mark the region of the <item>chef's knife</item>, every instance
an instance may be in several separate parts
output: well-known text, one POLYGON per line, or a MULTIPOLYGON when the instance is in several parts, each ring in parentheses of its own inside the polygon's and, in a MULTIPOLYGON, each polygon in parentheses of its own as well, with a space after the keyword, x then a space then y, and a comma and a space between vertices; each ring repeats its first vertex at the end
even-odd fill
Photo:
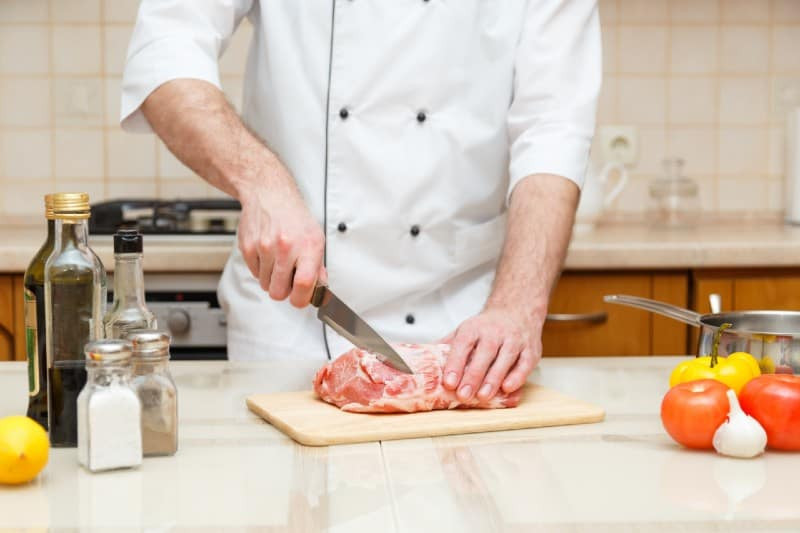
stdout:
POLYGON ((398 353, 376 332, 360 317, 334 294, 327 286, 318 285, 314 290, 311 300, 311 304, 318 308, 317 317, 359 348, 375 353, 381 361, 401 372, 412 374, 412 370, 398 353))

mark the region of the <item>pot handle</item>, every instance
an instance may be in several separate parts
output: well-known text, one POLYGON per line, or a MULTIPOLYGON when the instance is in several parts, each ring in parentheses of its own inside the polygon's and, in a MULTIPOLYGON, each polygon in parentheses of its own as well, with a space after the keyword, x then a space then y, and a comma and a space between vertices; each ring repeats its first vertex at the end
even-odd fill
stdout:
POLYGON ((688 324, 696 326, 702 326, 700 319, 702 315, 693 311, 655 300, 639 297, 627 295, 605 295, 604 302, 624 305, 641 309, 657 313, 688 324))

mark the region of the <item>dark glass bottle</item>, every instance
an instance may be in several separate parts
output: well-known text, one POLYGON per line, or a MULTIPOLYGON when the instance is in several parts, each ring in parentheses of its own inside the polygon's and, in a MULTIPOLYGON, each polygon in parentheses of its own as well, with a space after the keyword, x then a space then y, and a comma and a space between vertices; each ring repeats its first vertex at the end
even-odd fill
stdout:
POLYGON ((54 250, 45 264, 45 306, 48 376, 48 420, 51 445, 55 447, 77 447, 77 398, 87 379, 83 346, 90 341, 103 338, 103 315, 106 297, 106 275, 102 264, 88 244, 89 197, 83 193, 60 193, 53 196, 53 209, 55 224, 54 250))
POLYGON ((27 415, 47 429, 48 425, 47 412, 47 376, 44 271, 45 264, 53 250, 55 225, 52 209, 52 195, 45 195, 45 212, 47 223, 47 238, 31 261, 24 275, 24 313, 26 352, 28 365, 28 384, 29 398, 27 415))

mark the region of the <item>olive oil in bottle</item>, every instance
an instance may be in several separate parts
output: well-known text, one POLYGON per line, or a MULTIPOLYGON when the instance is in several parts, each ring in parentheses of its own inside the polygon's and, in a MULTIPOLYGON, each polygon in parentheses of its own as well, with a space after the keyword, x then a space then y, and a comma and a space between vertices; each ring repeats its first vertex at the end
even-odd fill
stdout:
POLYGON ((83 193, 61 193, 53 195, 54 248, 44 267, 46 342, 48 377, 48 419, 51 445, 57 447, 75 447, 77 443, 77 398, 86 381, 84 346, 90 341, 103 338, 103 318, 106 295, 106 275, 103 265, 88 245, 88 222, 90 211, 88 194, 83 193))
POLYGON ((24 275, 24 313, 26 352, 28 367, 28 384, 29 398, 27 415, 47 429, 48 425, 47 412, 47 371, 44 281, 44 266, 53 249, 55 223, 52 211, 52 195, 45 195, 45 212, 47 223, 47 238, 31 261, 24 275))

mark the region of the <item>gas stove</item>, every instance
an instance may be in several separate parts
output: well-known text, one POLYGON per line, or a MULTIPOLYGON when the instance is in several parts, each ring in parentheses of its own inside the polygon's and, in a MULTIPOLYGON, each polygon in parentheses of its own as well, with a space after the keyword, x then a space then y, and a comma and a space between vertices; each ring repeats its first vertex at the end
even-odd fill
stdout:
MULTIPOLYGON (((221 273, 163 272, 146 272, 144 277, 146 306, 155 314, 159 328, 169 332, 172 338, 171 355, 175 360, 227 359, 226 345, 227 333, 226 320, 217 298, 217 287, 221 273)), ((168 241, 177 248, 183 243, 222 239, 233 243, 241 208, 238 201, 221 199, 173 200, 126 199, 103 202, 91 206, 90 233, 96 242, 110 241, 112 234, 119 228, 137 228, 145 235, 144 244, 145 266, 149 242, 168 241)), ((109 274, 109 302, 113 297, 113 274, 109 274)))
POLYGON ((182 200, 123 199, 96 203, 91 206, 90 231, 91 235, 110 235, 120 228, 138 228, 141 233, 155 235, 234 235, 241 210, 240 202, 230 199, 193 199, 182 200))

